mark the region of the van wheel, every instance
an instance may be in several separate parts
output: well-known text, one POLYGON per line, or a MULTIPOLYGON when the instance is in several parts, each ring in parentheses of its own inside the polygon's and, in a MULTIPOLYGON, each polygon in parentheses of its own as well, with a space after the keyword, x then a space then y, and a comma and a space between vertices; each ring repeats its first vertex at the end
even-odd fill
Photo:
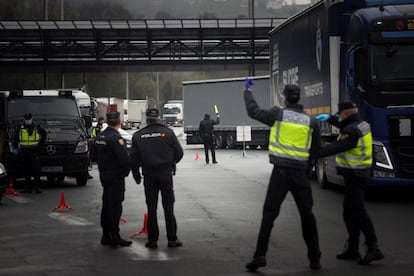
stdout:
POLYGON ((85 186, 87 183, 87 174, 84 174, 76 176, 76 182, 78 186, 85 186))
POLYGON ((330 187, 330 183, 327 180, 327 179, 324 167, 324 160, 319 158, 315 166, 316 173, 316 177, 317 183, 322 189, 327 189, 330 187))

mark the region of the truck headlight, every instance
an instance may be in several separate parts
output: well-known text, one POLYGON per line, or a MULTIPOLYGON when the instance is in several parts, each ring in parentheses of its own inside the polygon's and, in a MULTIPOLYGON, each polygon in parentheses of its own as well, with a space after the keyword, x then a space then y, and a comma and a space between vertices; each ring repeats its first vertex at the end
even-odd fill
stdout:
POLYGON ((78 142, 78 143, 74 152, 75 154, 86 153, 88 152, 88 143, 85 139, 85 141, 82 141, 78 142))
POLYGON ((4 168, 3 164, 0 163, 0 175, 5 175, 6 173, 5 166, 4 168))
POLYGON ((373 154, 375 165, 379 167, 388 169, 393 170, 393 166, 389 157, 389 155, 385 146, 380 142, 374 142, 373 145, 373 154))

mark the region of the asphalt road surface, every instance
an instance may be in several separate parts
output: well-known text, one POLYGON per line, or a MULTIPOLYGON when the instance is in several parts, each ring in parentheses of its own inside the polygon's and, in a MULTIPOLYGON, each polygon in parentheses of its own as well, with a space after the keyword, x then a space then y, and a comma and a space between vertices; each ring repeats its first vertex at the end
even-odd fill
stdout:
MULTIPOLYGON (((96 165, 91 172, 94 178, 84 187, 76 187, 74 179, 65 178, 64 182, 52 186, 42 181, 43 193, 5 197, 0 208, 0 275, 178 275, 252 275, 243 268, 251 258, 254 251, 261 218, 261 212, 268 181, 272 167, 268 162, 267 152, 260 150, 247 150, 247 156, 243 157, 243 150, 217 150, 218 164, 205 164, 203 146, 185 146, 182 140, 185 149, 183 161, 178 164, 177 174, 174 178, 176 200, 175 209, 178 226, 178 236, 184 243, 183 248, 169 249, 167 245, 163 211, 159 203, 160 239, 156 251, 145 248, 146 236, 142 234, 134 238, 131 247, 114 249, 100 245, 101 231, 99 220, 102 190, 96 165), (52 211, 60 202, 62 192, 66 203, 75 210, 52 211), (195 160, 197 153, 201 160, 195 160)), ((314 209, 318 224, 322 254, 322 269, 318 271, 309 271, 305 246, 302 238, 298 211, 291 196, 287 196, 273 231, 267 259, 268 265, 254 274, 261 275, 376 275, 414 275, 414 190, 396 191, 373 191, 367 201, 367 207, 375 224, 381 248, 386 258, 369 266, 360 266, 353 262, 336 260, 335 255, 342 250, 347 235, 342 220, 342 189, 322 190, 313 183, 314 209)), ((143 186, 135 184, 131 175, 126 180, 127 184, 121 226, 121 235, 126 238, 143 228, 143 220, 146 210, 143 186)), ((177 134, 183 139, 182 128, 176 128, 177 134)))

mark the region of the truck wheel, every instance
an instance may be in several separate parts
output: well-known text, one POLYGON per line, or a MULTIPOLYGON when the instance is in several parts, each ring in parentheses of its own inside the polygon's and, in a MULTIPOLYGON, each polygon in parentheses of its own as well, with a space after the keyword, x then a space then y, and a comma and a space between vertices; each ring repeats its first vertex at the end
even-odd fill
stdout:
POLYGON ((316 180, 318 185, 323 189, 328 189, 330 186, 325 173, 324 166, 324 160, 319 158, 315 166, 316 174, 316 180))
POLYGON ((87 183, 87 174, 84 174, 76 176, 76 182, 78 186, 85 186, 87 183))
POLYGON ((229 149, 231 149, 235 148, 235 143, 234 134, 229 134, 226 139, 226 144, 229 149))
POLYGON ((216 134, 215 143, 217 148, 219 149, 223 149, 225 145, 223 135, 221 133, 217 133, 219 134, 216 134))

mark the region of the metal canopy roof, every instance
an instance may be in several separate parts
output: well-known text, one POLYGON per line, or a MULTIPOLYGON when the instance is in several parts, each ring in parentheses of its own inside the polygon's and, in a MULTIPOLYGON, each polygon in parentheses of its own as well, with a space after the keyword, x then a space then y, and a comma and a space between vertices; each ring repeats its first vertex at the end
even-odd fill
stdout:
POLYGON ((212 66, 216 65, 229 67, 233 66, 244 67, 254 65, 267 65, 269 56, 269 41, 268 32, 282 23, 285 19, 205 19, 135 20, 47 21, 0 21, 0 66, 2 71, 21 70, 37 70, 74 71, 95 71, 108 70, 121 71, 126 70, 137 71, 178 70, 201 70, 203 65, 212 66))

